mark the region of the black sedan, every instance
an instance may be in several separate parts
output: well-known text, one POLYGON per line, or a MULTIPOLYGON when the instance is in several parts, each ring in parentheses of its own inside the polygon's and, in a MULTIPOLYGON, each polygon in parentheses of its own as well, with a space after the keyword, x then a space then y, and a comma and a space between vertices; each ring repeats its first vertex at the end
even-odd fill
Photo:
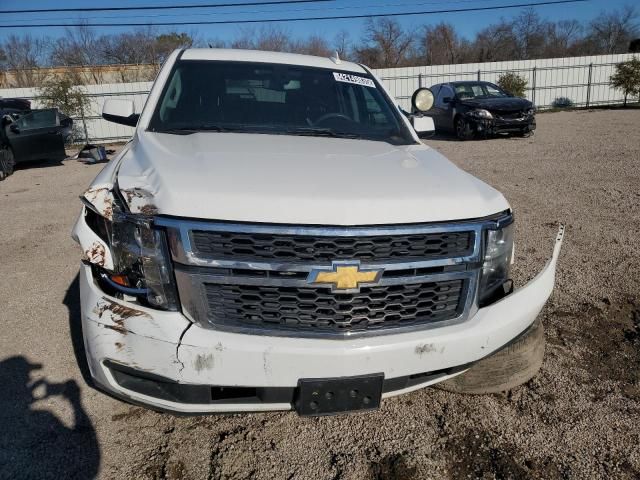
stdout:
POLYGON ((431 89, 434 99, 434 104, 427 114, 433 118, 436 130, 455 133, 459 139, 466 140, 479 136, 485 137, 489 135, 501 133, 515 133, 523 136, 528 135, 536 128, 534 105, 526 99, 512 96, 499 87, 489 82, 467 81, 460 81, 434 85, 431 89))
POLYGON ((73 123, 72 119, 60 112, 55 108, 31 110, 29 101, 18 99, 0 99, 0 180, 12 173, 14 165, 19 163, 42 160, 61 160, 65 158, 66 154, 64 146, 65 140, 71 133, 73 123))

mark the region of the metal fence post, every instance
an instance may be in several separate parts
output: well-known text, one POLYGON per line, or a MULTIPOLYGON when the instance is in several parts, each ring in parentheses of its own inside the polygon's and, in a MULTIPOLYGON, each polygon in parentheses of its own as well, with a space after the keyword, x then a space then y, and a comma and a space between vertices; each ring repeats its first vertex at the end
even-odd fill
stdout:
POLYGON ((423 86, 423 77, 422 73, 419 73, 418 78, 419 88, 422 88, 423 86))
POLYGON ((593 63, 590 63, 588 69, 587 93, 586 98, 586 108, 589 108, 590 104, 590 94, 592 78, 592 73, 593 63))
POLYGON ((477 80, 480 81, 481 81, 481 71, 482 70, 478 69, 477 76, 477 80))
POLYGON ((537 78, 536 71, 537 73, 537 68, 538 67, 534 66, 532 72, 532 77, 533 75, 532 82, 532 102, 535 108, 536 104, 536 84, 537 78))

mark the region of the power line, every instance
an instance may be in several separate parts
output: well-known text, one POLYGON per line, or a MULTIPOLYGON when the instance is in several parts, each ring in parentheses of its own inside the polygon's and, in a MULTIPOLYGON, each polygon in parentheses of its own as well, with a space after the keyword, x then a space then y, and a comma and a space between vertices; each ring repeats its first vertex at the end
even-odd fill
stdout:
MULTIPOLYGON (((485 7, 477 7, 423 11, 405 12, 396 12, 373 14, 345 15, 335 16, 311 17, 285 18, 261 19, 229 20, 207 21, 194 21, 139 23, 81 23, 87 27, 117 27, 132 26, 142 27, 165 26, 192 25, 237 24, 270 23, 313 21, 369 18, 384 17, 392 17, 448 13, 454 13, 497 10, 526 7, 530 7, 574 3, 583 3, 591 0, 550 0, 552 1, 535 2, 485 7)), ((56 27, 71 27, 76 24, 64 23, 48 23, 46 24, 10 25, 0 24, 0 28, 33 28, 56 27)), ((296 0, 299 1, 309 1, 307 0, 296 0)), ((315 0, 318 1, 328 1, 326 0, 315 0)))
POLYGON ((331 2, 336 0, 284 0, 280 1, 274 0, 266 0, 264 1, 257 1, 245 3, 240 3, 236 2, 230 3, 202 4, 174 5, 127 7, 97 7, 75 8, 43 9, 17 10, 0 10, 0 14, 29 13, 47 13, 70 12, 85 12, 108 11, 154 10, 176 9, 211 8, 245 6, 269 5, 308 3, 331 2))
MULTIPOLYGON (((271 13, 285 14, 303 12, 326 11, 327 7, 322 5, 322 7, 279 10, 277 12, 267 9, 242 11, 209 12, 187 13, 183 14, 179 13, 163 13, 143 15, 128 15, 126 18, 130 18, 140 19, 144 18, 181 17, 194 17, 192 16, 206 17, 218 15, 222 16, 235 15, 241 15, 271 13)), ((475 0, 436 0, 432 1, 401 3, 388 3, 369 6, 373 8, 413 7, 429 5, 448 4, 466 4, 478 2, 475 0)), ((331 6, 332 11, 341 10, 361 10, 363 5, 351 5, 343 6, 331 6)), ((120 19, 125 18, 121 15, 101 15, 92 19, 97 20, 120 19)), ((51 17, 38 17, 23 20, 28 22, 47 21, 52 21, 51 17)), ((80 16, 78 19, 83 20, 80 16)))

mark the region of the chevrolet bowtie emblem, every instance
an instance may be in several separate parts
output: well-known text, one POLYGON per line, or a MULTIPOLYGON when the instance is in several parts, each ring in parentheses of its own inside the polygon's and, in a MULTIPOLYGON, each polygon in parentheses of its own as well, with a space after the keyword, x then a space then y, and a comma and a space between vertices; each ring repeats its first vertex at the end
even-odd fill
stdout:
POLYGON ((327 285, 331 286, 332 291, 356 291, 360 288, 361 284, 373 284, 378 283, 383 272, 383 269, 361 269, 359 262, 348 262, 332 262, 332 267, 329 269, 315 269, 310 272, 308 279, 308 283, 318 285, 327 285))

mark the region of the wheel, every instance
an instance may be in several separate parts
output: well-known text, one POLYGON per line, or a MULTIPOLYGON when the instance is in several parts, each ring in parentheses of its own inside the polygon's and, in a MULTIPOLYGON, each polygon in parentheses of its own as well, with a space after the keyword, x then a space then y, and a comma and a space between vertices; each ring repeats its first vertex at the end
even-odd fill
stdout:
POLYGON ((455 124, 455 130, 457 138, 462 141, 469 140, 473 138, 474 134, 471 128, 466 120, 460 115, 456 117, 455 124))
POLYGON ((0 151, 0 181, 5 179, 13 173, 15 165, 15 161, 12 150, 7 148, 2 148, 0 151))
POLYGON ((500 350, 474 364, 471 368, 464 373, 453 378, 437 384, 439 388, 456 393, 477 394, 487 394, 504 392, 527 382, 537 374, 542 364, 545 349, 544 330, 541 320, 537 319, 528 330, 500 350))

